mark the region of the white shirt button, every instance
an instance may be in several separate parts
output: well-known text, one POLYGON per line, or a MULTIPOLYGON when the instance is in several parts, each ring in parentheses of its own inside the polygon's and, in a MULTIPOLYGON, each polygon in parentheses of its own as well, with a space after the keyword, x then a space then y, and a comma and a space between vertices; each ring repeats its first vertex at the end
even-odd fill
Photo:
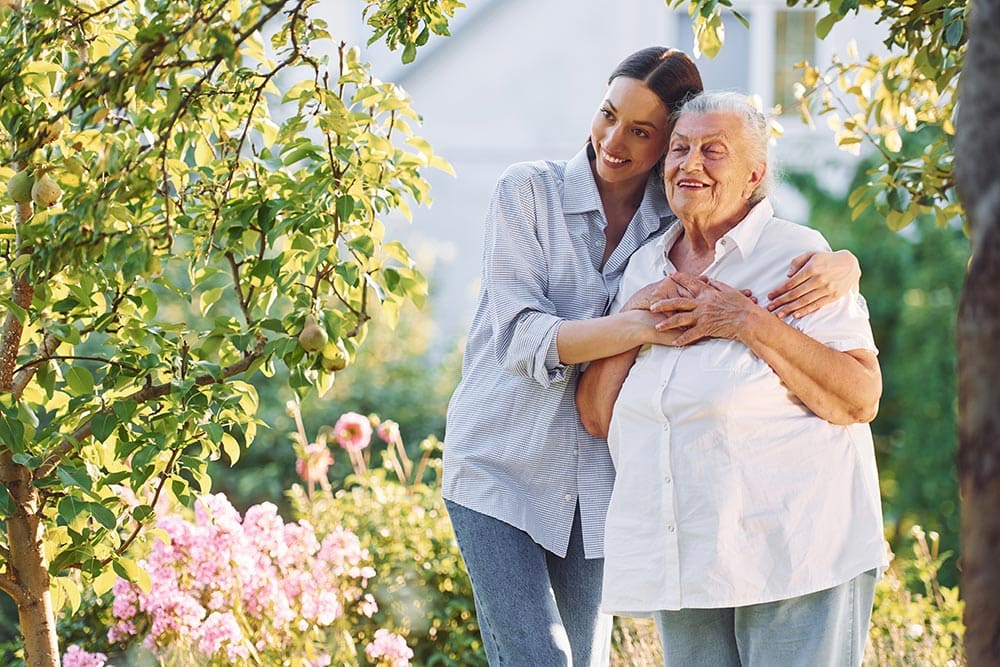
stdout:
POLYGON ((664 480, 666 484, 671 484, 672 482, 672 477, 668 475, 664 477, 664 480))
POLYGON ((668 532, 673 533, 675 532, 675 526, 671 524, 667 526, 667 528, 668 532))
POLYGON ((573 496, 570 494, 566 494, 564 497, 567 502, 569 502, 573 500, 573 496))

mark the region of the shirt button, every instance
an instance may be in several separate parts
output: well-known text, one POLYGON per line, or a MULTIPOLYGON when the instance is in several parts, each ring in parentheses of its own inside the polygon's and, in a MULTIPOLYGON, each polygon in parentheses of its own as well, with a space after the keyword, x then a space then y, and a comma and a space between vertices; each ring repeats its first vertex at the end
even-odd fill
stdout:
POLYGON ((578 448, 574 448, 573 451, 574 455, 579 455, 579 450, 578 448))
POLYGON ((662 430, 664 431, 668 431, 669 429, 669 425, 667 424, 663 424, 662 426, 662 430))
POLYGON ((566 494, 564 497, 564 499, 568 502, 572 501, 573 500, 573 496, 570 494, 566 494))
POLYGON ((672 483, 672 479, 671 476, 668 475, 664 477, 664 480, 666 484, 670 484, 672 483))
POLYGON ((671 524, 667 526, 667 529, 669 533, 674 533, 675 531, 675 526, 671 524))

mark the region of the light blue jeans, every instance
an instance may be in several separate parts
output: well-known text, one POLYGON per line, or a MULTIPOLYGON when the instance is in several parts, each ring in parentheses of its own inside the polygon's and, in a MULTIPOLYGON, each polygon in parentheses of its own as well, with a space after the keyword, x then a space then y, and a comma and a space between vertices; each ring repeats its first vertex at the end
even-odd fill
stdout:
POLYGON ((696 609, 657 612, 655 618, 663 645, 666 667, 857 667, 861 665, 867 638, 876 581, 874 569, 838 586, 791 599, 736 608, 696 609))
POLYGON ((542 548, 526 533, 506 523, 446 500, 446 505, 473 587, 477 617, 488 659, 491 667, 607 667, 610 654, 612 617, 599 612, 604 559, 585 559, 579 510, 575 517, 566 558, 562 558, 542 548))

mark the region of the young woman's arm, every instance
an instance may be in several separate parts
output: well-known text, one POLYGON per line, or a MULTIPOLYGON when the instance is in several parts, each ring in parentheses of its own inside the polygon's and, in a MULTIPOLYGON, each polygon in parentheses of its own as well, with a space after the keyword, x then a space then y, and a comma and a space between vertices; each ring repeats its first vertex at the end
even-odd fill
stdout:
POLYGON ((788 274, 788 279, 768 294, 768 310, 774 312, 780 317, 790 315, 795 318, 800 318, 812 313, 843 296, 852 290, 858 290, 861 271, 857 258, 846 249, 834 252, 807 252, 793 259, 788 274))

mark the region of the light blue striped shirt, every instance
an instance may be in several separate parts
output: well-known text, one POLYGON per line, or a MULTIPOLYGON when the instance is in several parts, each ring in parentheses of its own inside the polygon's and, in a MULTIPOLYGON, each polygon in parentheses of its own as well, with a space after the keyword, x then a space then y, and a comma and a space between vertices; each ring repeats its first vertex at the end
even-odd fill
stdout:
POLYGON ((443 496, 459 505, 496 518, 527 532, 540 546, 562 557, 566 553, 576 505, 580 505, 586 557, 602 556, 605 518, 615 476, 606 441, 590 436, 579 421, 574 398, 579 368, 559 363, 555 336, 562 322, 603 316, 613 300, 630 254, 673 221, 658 178, 651 177, 640 206, 621 241, 602 269, 606 219, 585 148, 570 161, 519 163, 508 168, 498 182, 486 221, 481 290, 464 355, 462 379, 449 404, 444 453, 443 496))

